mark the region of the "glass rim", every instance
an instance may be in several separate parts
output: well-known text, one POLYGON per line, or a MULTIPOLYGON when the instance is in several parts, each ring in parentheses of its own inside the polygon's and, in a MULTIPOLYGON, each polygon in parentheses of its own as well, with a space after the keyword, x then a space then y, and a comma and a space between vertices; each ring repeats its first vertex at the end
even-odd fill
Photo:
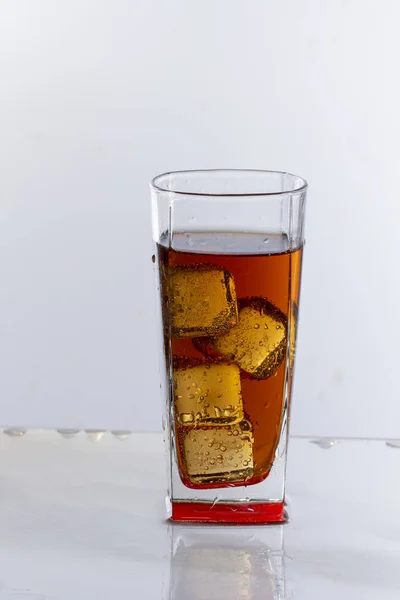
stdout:
POLYGON ((301 177, 285 171, 262 169, 220 169, 198 169, 170 171, 157 175, 151 180, 150 185, 151 189, 158 192, 188 196, 221 197, 242 197, 275 196, 281 196, 288 195, 292 193, 300 193, 306 191, 308 187, 307 181, 301 177), (158 184, 161 179, 171 175, 180 175, 210 174, 225 173, 231 174, 240 173, 249 175, 254 174, 282 175, 290 177, 294 181, 296 180, 300 183, 293 189, 260 192, 220 193, 200 192, 175 189, 173 190, 169 189, 165 186, 158 184))

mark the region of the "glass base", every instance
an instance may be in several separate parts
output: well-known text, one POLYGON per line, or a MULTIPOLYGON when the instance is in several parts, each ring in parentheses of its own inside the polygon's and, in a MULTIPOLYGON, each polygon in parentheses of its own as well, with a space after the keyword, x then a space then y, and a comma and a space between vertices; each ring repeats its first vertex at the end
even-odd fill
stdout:
POLYGON ((217 503, 176 501, 172 503, 172 511, 171 520, 176 522, 226 524, 263 524, 282 523, 287 521, 288 517, 284 507, 284 502, 272 503, 255 502, 245 503, 217 503))

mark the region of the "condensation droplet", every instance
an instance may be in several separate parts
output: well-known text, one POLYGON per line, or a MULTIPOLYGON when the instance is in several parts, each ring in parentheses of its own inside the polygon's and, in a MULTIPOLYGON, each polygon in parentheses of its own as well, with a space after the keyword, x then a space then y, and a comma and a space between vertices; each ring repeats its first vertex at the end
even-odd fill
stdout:
POLYGON ((266 238, 264 238, 263 242, 264 244, 268 244, 270 240, 269 239, 267 236, 266 238))
POLYGON ((154 254, 153 254, 151 259, 154 264, 156 260, 156 258, 154 254))

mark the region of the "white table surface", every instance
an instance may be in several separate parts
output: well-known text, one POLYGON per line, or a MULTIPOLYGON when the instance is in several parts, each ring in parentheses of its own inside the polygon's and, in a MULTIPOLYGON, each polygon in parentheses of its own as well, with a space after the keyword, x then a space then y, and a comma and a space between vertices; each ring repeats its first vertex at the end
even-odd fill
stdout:
POLYGON ((340 441, 334 444, 292 438, 290 445, 288 479, 290 522, 284 526, 228 527, 173 525, 164 520, 164 494, 165 482, 162 438, 159 434, 130 434, 123 440, 110 433, 101 434, 81 432, 66 438, 55 431, 28 431, 22 436, 0 432, 0 598, 17 600, 127 598, 145 600, 276 600, 286 598, 298 600, 400 600, 400 443, 389 444, 385 441, 340 441))

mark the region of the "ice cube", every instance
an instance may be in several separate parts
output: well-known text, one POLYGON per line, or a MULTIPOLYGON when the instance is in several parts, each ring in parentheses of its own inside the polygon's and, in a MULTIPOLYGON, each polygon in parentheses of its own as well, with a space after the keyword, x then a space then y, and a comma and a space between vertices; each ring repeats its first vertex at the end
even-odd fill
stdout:
POLYGON ((256 379, 266 379, 274 374, 284 359, 287 349, 287 318, 281 311, 266 299, 261 297, 255 297, 239 301, 239 319, 238 324, 222 335, 209 338, 196 339, 196 346, 204 352, 220 356, 227 360, 233 361, 244 371, 256 379))
POLYGON ((206 424, 224 425, 236 423, 243 419, 243 408, 239 368, 234 364, 224 364, 203 363, 199 365, 180 368, 174 368, 173 374, 174 386, 175 414, 179 424, 185 426, 201 425, 206 424))
POLYGON ((205 483, 248 480, 253 474, 253 438, 250 421, 243 420, 239 424, 223 427, 209 427, 193 428, 189 430, 181 430, 184 459, 189 480, 193 483, 205 483))
POLYGON ((231 274, 218 266, 201 265, 190 267, 176 267, 169 270, 169 310, 172 332, 175 337, 182 338, 215 335, 222 333, 237 323, 237 307, 234 280, 231 274))

